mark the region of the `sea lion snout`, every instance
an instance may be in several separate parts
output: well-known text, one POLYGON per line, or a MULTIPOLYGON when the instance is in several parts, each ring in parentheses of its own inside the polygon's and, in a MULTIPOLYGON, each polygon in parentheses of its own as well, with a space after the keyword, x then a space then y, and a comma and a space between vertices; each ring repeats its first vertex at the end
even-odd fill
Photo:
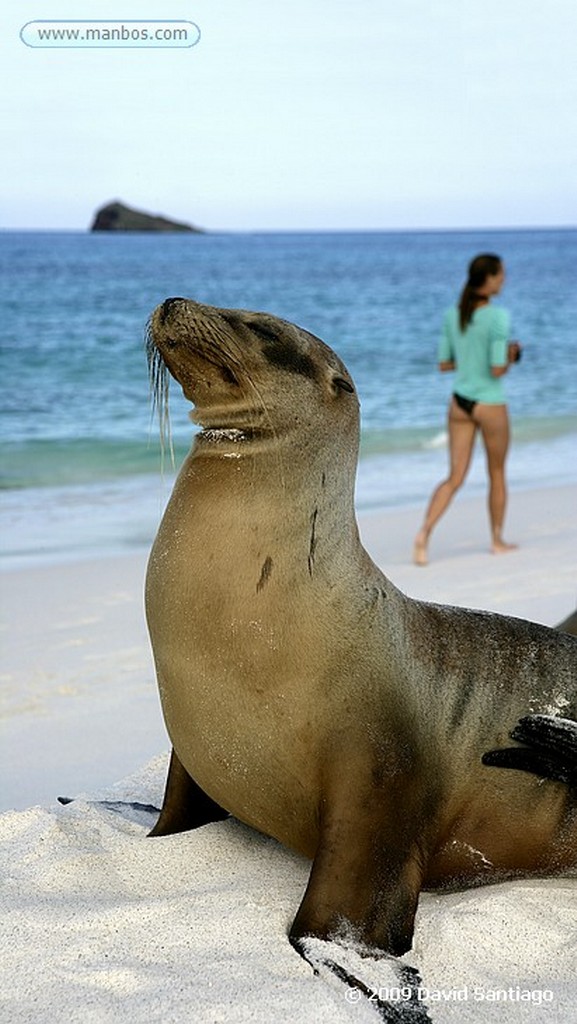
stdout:
POLYGON ((181 297, 169 297, 163 302, 159 308, 159 317, 161 324, 164 324, 169 314, 173 305, 187 301, 181 297))

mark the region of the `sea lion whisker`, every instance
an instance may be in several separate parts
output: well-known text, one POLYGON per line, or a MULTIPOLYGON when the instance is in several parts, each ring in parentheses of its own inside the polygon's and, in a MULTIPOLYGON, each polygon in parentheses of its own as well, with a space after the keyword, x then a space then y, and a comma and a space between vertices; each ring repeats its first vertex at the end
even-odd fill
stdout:
POLYGON ((151 400, 151 411, 150 430, 156 412, 158 418, 161 455, 161 468, 164 469, 165 452, 168 447, 170 453, 171 464, 174 469, 175 460, 170 421, 169 396, 169 389, 170 377, 168 368, 159 349, 154 342, 151 322, 149 321, 146 331, 145 344, 149 375, 149 388, 151 400))
MULTIPOLYGON (((209 343, 211 353, 214 359, 214 365, 221 366, 223 363, 222 355, 226 356, 226 360, 230 362, 237 370, 243 370, 244 366, 241 349, 236 355, 231 351, 230 344, 231 340, 228 334, 217 324, 210 323, 202 328, 203 341, 209 343)), ((206 350, 202 345, 201 350, 203 357, 208 358, 206 350)))

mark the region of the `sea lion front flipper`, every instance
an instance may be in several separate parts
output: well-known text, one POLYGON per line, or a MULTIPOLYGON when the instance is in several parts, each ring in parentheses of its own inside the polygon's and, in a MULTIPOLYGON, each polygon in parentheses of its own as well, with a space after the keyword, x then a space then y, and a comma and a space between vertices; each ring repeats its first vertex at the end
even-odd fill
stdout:
POLYGON ((299 940, 298 951, 317 976, 330 984, 336 980, 353 990, 344 996, 352 1003, 358 1003, 363 997, 370 1005, 375 1015, 387 1024, 432 1024, 426 1005, 427 992, 419 972, 416 968, 388 954, 377 954, 352 944, 345 946, 309 937, 299 940))
MULTIPOLYGON (((313 936, 324 939, 338 939, 340 934, 349 930, 361 943, 399 956, 411 948, 421 875, 415 859, 411 858, 404 863, 398 863, 398 851, 393 851, 396 863, 389 871, 377 871, 367 852, 366 859, 359 851, 359 835, 340 850, 326 846, 316 855, 306 891, 289 934, 290 943, 300 952, 299 941, 302 937, 313 936)), ((373 842, 372 856, 376 853, 373 842)))
POLYGON ((383 1020, 397 1024, 431 1024, 426 1008, 419 997, 422 986, 419 973, 395 958, 410 949, 422 874, 417 846, 409 839, 411 816, 403 820, 403 834, 397 827, 394 835, 391 822, 398 826, 398 817, 390 816, 391 804, 382 793, 366 794, 355 801, 348 792, 342 795, 351 801, 334 807, 330 821, 325 820, 305 895, 289 933, 290 943, 318 975, 328 973, 367 999, 383 1020), (363 964, 376 961, 385 962, 392 971, 395 987, 402 986, 407 998, 400 1005, 383 997, 382 986, 371 981, 363 964))
POLYGON ((168 835, 195 829, 211 822, 224 820, 229 814, 207 795, 189 775, 173 749, 170 761, 162 808, 157 823, 148 835, 153 837, 168 835))
POLYGON ((333 805, 324 811, 318 846, 305 894, 290 931, 289 940, 298 949, 298 940, 306 936, 324 939, 346 939, 348 933, 366 947, 399 956, 411 948, 418 899, 423 877, 423 852, 418 845, 418 835, 411 832, 421 830, 422 822, 406 807, 400 825, 398 809, 393 806, 393 795, 382 791, 362 791, 344 784, 333 805))

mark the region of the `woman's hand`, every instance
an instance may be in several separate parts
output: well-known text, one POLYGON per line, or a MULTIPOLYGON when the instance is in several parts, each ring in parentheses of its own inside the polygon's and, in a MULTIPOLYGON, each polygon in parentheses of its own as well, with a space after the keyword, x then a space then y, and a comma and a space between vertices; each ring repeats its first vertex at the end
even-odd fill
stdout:
POLYGON ((508 363, 512 364, 520 361, 521 358, 522 348, 521 344, 517 341, 513 341, 509 342, 508 347, 508 363))

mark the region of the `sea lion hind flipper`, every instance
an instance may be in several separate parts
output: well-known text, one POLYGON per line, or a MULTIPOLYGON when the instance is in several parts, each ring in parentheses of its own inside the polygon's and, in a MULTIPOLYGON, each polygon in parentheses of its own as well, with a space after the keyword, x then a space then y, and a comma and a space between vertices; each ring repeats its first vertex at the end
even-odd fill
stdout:
POLYGON ((572 784, 571 774, 569 770, 541 752, 518 747, 490 751, 483 755, 482 762, 485 766, 505 768, 522 771, 555 781, 572 784))
POLYGON ((158 821, 149 834, 150 837, 164 836, 195 829, 211 822, 222 820, 229 816, 227 812, 208 796, 186 771, 173 748, 171 755, 163 803, 158 821))
POLYGON ((528 772, 551 780, 565 783, 571 786, 577 786, 577 722, 553 716, 536 714, 526 716, 520 720, 510 734, 511 738, 525 746, 489 751, 482 756, 482 763, 488 766, 506 768, 528 772))
POLYGON ((577 770, 577 721, 550 715, 535 714, 526 716, 520 720, 511 733, 511 738, 526 744, 573 762, 577 770))

